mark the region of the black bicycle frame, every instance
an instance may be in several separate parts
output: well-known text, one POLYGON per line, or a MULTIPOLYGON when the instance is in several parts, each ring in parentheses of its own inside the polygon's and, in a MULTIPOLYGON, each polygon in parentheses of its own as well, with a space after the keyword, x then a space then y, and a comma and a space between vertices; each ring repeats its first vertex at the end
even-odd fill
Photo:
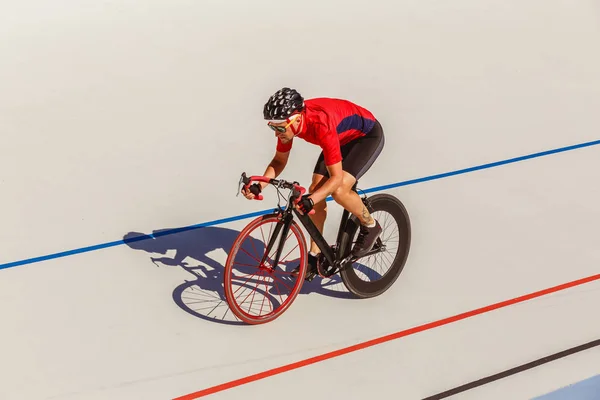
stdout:
MULTIPOLYGON (((323 255, 331 267, 336 267, 345 251, 342 247, 342 237, 346 229, 350 216, 350 212, 344 208, 338 229, 335 247, 335 252, 317 228, 309 216, 305 214, 301 214, 292 204, 296 196, 291 196, 287 206, 280 214, 282 219, 276 226, 267 246, 261 264, 265 264, 264 263, 275 243, 276 239, 281 231, 282 235, 278 245, 273 265, 274 269, 278 265, 285 241, 287 235, 293 220, 293 215, 295 215, 304 227, 320 249, 323 255)), ((363 202, 371 212, 370 204, 363 198, 363 202)), ((356 183, 352 189, 356 189, 356 183)))
POLYGON ((342 236, 346 229, 346 226, 349 220, 350 214, 348 210, 344 209, 337 234, 335 246, 335 252, 317 228, 309 216, 305 214, 301 214, 296 208, 288 207, 281 215, 283 220, 277 224, 267 246, 262 262, 264 262, 274 245, 280 232, 282 233, 278 246, 273 265, 274 269, 278 265, 285 241, 285 239, 290 229, 294 214, 305 228, 320 249, 323 255, 331 266, 336 266, 342 255, 345 250, 342 246, 342 236))
POLYGON ((320 249, 323 255, 329 263, 332 266, 336 265, 336 261, 339 259, 342 249, 340 248, 341 244, 342 235, 345 229, 346 224, 348 220, 349 214, 348 210, 344 210, 341 220, 336 241, 336 252, 334 252, 330 245, 319 231, 308 215, 302 214, 294 208, 293 211, 299 220, 320 249))
POLYGON ((281 214, 282 220, 276 226, 266 247, 265 255, 263 255, 261 264, 263 264, 270 253, 281 232, 281 238, 277 246, 277 250, 273 264, 274 269, 278 265, 285 242, 286 237, 289 232, 293 219, 293 212, 308 232, 320 249, 327 260, 329 261, 330 265, 334 265, 340 250, 339 246, 341 242, 341 236, 344 230, 349 214, 347 210, 344 211, 337 238, 338 254, 335 254, 329 244, 314 224, 308 215, 302 214, 294 208, 288 208, 281 214))

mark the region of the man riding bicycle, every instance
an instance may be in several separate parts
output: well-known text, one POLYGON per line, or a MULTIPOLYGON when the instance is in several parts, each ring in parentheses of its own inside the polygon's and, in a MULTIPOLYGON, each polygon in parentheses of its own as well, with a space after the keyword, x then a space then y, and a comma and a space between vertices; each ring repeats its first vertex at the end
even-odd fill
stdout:
MULTIPOLYGON (((315 213, 309 216, 322 234, 327 212, 326 199, 329 195, 339 204, 358 218, 361 224, 359 237, 351 252, 357 257, 361 257, 371 250, 382 229, 378 222, 369 213, 358 194, 352 189, 357 180, 365 174, 382 151, 384 144, 384 136, 382 126, 370 111, 347 100, 331 98, 304 99, 296 90, 285 87, 279 90, 270 97, 264 106, 263 115, 269 126, 275 133, 277 140, 275 155, 267 167, 263 175, 272 178, 277 178, 285 168, 295 136, 320 147, 322 151, 314 167, 312 181, 307 194, 303 195, 296 208, 304 215, 314 209, 315 213)), ((317 262, 320 249, 311 238, 311 246, 308 258, 307 276, 317 273, 317 262)), ((260 182, 252 185, 259 194, 267 184, 260 182)), ((241 190, 247 199, 254 199, 254 194, 250 191, 241 190)), ((298 272, 298 268, 291 272, 298 272)))

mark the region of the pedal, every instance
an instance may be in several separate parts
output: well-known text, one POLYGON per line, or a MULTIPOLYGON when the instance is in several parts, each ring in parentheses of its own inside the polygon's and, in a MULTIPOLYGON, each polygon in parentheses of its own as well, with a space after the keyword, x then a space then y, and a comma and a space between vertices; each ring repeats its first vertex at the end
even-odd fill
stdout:
POLYGON ((306 277, 305 276, 305 281, 310 282, 318 275, 315 273, 308 273, 306 277))

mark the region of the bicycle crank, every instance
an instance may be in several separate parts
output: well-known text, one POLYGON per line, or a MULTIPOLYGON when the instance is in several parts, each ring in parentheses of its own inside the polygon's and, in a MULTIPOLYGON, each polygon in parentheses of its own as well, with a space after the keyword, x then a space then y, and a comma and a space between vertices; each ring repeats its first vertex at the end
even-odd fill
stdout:
POLYGON ((318 260, 317 265, 317 270, 319 275, 324 278, 328 278, 336 274, 339 270, 339 263, 332 265, 329 263, 325 256, 321 253, 318 260))

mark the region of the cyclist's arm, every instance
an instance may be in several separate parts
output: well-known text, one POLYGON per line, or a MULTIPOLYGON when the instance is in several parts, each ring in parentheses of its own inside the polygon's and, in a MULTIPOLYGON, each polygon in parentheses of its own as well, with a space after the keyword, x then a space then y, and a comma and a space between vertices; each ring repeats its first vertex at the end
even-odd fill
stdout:
POLYGON ((342 163, 341 161, 334 164, 327 166, 327 168, 329 175, 329 179, 327 179, 326 183, 314 192, 309 196, 315 204, 325 199, 329 195, 333 193, 342 183, 343 179, 343 174, 342 163))
MULTIPOLYGON (((289 157, 290 151, 284 152, 276 151, 274 156, 264 172, 264 176, 266 176, 273 179, 278 177, 284 169, 287 164, 289 157)), ((260 182, 261 188, 266 187, 268 183, 260 182)))

